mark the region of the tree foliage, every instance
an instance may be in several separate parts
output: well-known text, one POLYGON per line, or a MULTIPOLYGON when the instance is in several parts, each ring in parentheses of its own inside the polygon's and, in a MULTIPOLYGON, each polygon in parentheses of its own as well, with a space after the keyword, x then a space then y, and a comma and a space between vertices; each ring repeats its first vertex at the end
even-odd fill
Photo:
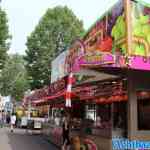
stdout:
POLYGON ((7 57, 7 50, 9 49, 9 45, 8 40, 10 37, 8 27, 8 21, 6 15, 6 14, 0 7, 0 71, 4 66, 4 64, 7 57))
POLYGON ((17 55, 13 55, 9 56, 9 58, 6 62, 4 68, 2 72, 2 75, 0 79, 1 87, 0 87, 1 89, 0 90, 3 96, 11 95, 15 100, 21 100, 23 98, 24 94, 24 93, 29 87, 29 83, 28 83, 26 70, 24 66, 25 64, 24 60, 22 56, 15 54, 17 55))
POLYGON ((27 61, 27 65, 26 66, 28 73, 31 86, 32 89, 37 88, 39 88, 46 84, 46 85, 50 83, 51 62, 57 54, 64 50, 69 46, 72 41, 83 34, 84 31, 82 21, 81 21, 75 16, 71 10, 66 7, 61 7, 59 6, 52 9, 48 9, 44 16, 41 19, 35 29, 28 38, 26 43, 27 47, 25 60, 27 61))

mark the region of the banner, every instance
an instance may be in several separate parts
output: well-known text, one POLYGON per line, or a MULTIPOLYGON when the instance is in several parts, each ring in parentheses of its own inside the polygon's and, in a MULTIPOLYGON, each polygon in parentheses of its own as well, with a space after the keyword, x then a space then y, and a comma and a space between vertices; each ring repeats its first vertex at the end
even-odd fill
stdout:
POLYGON ((51 66, 52 70, 51 75, 51 83, 55 82, 60 79, 66 76, 67 74, 67 70, 65 68, 65 64, 67 53, 67 51, 62 52, 59 56, 58 55, 55 59, 54 61, 53 59, 51 66))

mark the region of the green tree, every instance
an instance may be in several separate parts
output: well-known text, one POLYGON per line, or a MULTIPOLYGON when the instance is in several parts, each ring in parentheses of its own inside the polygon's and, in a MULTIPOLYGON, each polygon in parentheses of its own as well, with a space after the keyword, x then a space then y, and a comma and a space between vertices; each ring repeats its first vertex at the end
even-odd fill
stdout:
POLYGON ((0 7, 0 71, 4 66, 4 64, 7 57, 7 51, 9 48, 9 44, 8 40, 10 37, 8 29, 8 21, 6 15, 6 14, 0 7))
POLYGON ((41 19, 35 29, 28 38, 26 43, 27 47, 25 61, 26 59, 27 64, 26 66, 28 73, 31 86, 32 89, 36 88, 40 88, 44 85, 46 85, 50 83, 51 62, 54 57, 69 46, 71 42, 82 35, 84 31, 82 21, 79 20, 74 14, 71 10, 66 7, 63 7, 59 6, 52 9, 48 9, 44 16, 41 19))
POLYGON ((16 54, 14 55, 9 56, 9 58, 6 62, 4 68, 2 72, 2 75, 0 79, 1 87, 0 92, 1 90, 2 95, 7 96, 7 95, 11 95, 12 98, 18 101, 18 100, 22 100, 23 96, 24 96, 24 92, 29 88, 29 84, 27 78, 27 73, 25 67, 24 68, 25 63, 23 57, 19 55, 16 54))

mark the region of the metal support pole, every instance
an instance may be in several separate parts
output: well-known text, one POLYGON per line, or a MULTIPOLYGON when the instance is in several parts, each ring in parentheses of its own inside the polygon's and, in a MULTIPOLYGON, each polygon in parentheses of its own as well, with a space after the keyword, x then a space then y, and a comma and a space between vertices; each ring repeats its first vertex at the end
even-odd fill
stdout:
POLYGON ((48 105, 48 121, 50 118, 50 105, 48 105))
POLYGON ((32 118, 31 117, 31 102, 29 100, 28 105, 28 119, 32 118))

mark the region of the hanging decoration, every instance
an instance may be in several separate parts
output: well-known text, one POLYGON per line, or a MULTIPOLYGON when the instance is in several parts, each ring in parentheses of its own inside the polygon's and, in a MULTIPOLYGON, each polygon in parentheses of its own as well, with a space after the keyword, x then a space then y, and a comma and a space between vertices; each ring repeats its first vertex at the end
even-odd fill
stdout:
POLYGON ((73 73, 71 72, 68 77, 68 82, 66 94, 66 107, 71 107, 71 103, 72 91, 73 75, 73 73))

